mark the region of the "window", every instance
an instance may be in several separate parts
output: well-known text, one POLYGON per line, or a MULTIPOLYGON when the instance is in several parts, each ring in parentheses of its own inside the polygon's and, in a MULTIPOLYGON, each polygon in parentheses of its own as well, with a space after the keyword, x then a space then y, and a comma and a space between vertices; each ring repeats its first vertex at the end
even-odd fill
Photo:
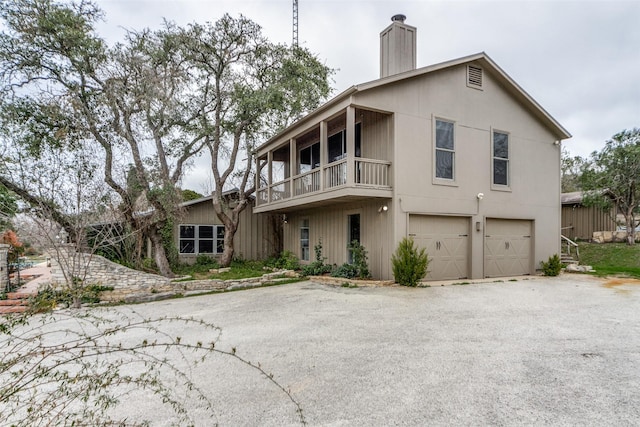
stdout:
POLYGON ((180 225, 179 235, 180 239, 179 242, 179 247, 180 253, 195 253, 195 226, 186 226, 180 225))
MULTIPOLYGON (((347 246, 349 247, 353 241, 360 242, 360 214, 353 214, 348 216, 348 239, 347 246)), ((353 262, 353 254, 351 250, 349 250, 348 257, 348 262, 351 263, 353 262)))
POLYGON ((321 143, 317 142, 300 150, 299 157, 299 172, 300 174, 308 172, 314 169, 319 168, 320 164, 320 144, 321 143))
POLYGON ((220 225, 179 225, 179 252, 182 254, 218 254, 223 252, 224 248, 224 226, 220 225))
POLYGON ((493 131, 493 135, 492 154, 493 168, 493 184, 496 185, 509 186, 509 180, 509 135, 505 133, 493 131))
POLYGON ((304 261, 309 261, 310 257, 309 238, 309 220, 305 219, 301 221, 300 232, 300 246, 301 250, 300 259, 304 261))
POLYGON ((455 155, 454 140, 454 123, 437 119, 436 121, 435 144, 435 178, 454 180, 455 155))
POLYGON ((346 138, 345 131, 343 130, 328 137, 328 162, 331 163, 343 159, 346 155, 346 138))
MULTIPOLYGON (((338 161, 346 157, 347 152, 346 141, 346 131, 344 129, 328 137, 328 163, 338 161)), ((360 157, 361 153, 361 123, 356 123, 354 127, 354 146, 355 150, 354 157, 360 157)))

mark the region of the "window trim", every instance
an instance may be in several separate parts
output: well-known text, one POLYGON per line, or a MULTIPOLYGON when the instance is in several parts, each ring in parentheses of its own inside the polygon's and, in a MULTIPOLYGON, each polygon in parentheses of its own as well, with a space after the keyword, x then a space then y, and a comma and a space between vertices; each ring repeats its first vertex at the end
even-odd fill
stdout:
POLYGON ((491 160, 490 177, 491 190, 511 192, 511 165, 512 153, 511 136, 510 132, 491 127, 490 136, 490 156, 491 160), (494 148, 495 139, 494 137, 496 133, 506 135, 507 137, 507 158, 496 158, 494 148), (495 159, 506 160, 507 164, 507 169, 506 173, 507 177, 507 184, 499 184, 495 183, 495 159))
MULTIPOLYGON (((201 254, 214 256, 215 255, 219 255, 223 253, 223 251, 218 251, 218 244, 220 240, 225 241, 217 236, 220 229, 224 230, 224 225, 216 224, 199 224, 189 223, 187 224, 178 224, 178 251, 180 256, 196 256, 201 254), (194 252, 182 252, 181 240, 194 240, 194 252), (200 252, 200 240, 212 241, 214 252, 200 252), (205 227, 213 227, 213 237, 201 239, 200 236, 200 226, 205 227), (180 236, 182 227, 194 227, 194 238, 181 238, 180 236)), ((222 246, 224 249, 224 242, 222 246)))
POLYGON ((436 185, 458 186, 456 179, 456 139, 458 131, 457 127, 457 123, 455 120, 442 116, 432 115, 432 151, 431 149, 432 157, 432 183, 436 185), (442 149, 437 147, 436 135, 437 131, 437 121, 452 123, 453 125, 453 150, 442 149), (437 150, 440 150, 453 153, 452 178, 437 177, 436 154, 437 150))

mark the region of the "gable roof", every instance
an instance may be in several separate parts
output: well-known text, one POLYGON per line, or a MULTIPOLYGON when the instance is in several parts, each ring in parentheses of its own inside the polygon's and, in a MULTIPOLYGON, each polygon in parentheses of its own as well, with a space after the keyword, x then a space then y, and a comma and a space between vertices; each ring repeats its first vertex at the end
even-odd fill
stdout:
POLYGON ((492 76, 501 83, 506 90, 520 102, 551 131, 559 139, 569 139, 572 135, 539 104, 484 52, 475 54, 423 67, 364 83, 352 86, 325 103, 307 115, 281 131, 263 144, 259 148, 268 144, 277 139, 283 134, 295 127, 316 117, 324 111, 341 102, 358 92, 363 92, 397 82, 413 78, 449 68, 473 62, 480 64, 492 76))

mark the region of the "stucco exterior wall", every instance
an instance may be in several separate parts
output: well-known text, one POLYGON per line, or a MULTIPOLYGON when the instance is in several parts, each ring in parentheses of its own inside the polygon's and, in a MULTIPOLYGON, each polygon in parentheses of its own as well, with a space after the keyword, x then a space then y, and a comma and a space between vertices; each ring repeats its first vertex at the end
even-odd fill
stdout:
POLYGON ((354 98, 355 103, 382 110, 394 112, 393 141, 394 199, 391 208, 394 219, 391 243, 395 246, 407 233, 408 217, 410 213, 469 216, 474 225, 471 237, 472 278, 483 278, 483 230, 487 218, 504 218, 534 220, 534 265, 560 251, 560 147, 554 144, 556 137, 512 96, 503 89, 489 73, 485 73, 483 90, 466 87, 466 65, 452 68, 359 93, 354 98), (436 117, 455 122, 455 181, 438 183, 434 178, 434 126, 436 117), (493 129, 509 133, 509 188, 494 188, 491 183, 492 163, 492 133, 493 129), (476 196, 482 192, 484 196, 480 202, 476 196), (475 223, 480 223, 480 230, 476 231, 475 223))

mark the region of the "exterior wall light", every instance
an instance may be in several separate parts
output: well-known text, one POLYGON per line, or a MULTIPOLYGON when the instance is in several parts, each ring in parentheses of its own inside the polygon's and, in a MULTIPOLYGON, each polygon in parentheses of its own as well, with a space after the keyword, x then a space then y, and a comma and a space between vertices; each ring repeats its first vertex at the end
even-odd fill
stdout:
POLYGON ((379 207, 378 212, 380 213, 388 211, 388 206, 386 205, 382 205, 384 206, 379 207))

